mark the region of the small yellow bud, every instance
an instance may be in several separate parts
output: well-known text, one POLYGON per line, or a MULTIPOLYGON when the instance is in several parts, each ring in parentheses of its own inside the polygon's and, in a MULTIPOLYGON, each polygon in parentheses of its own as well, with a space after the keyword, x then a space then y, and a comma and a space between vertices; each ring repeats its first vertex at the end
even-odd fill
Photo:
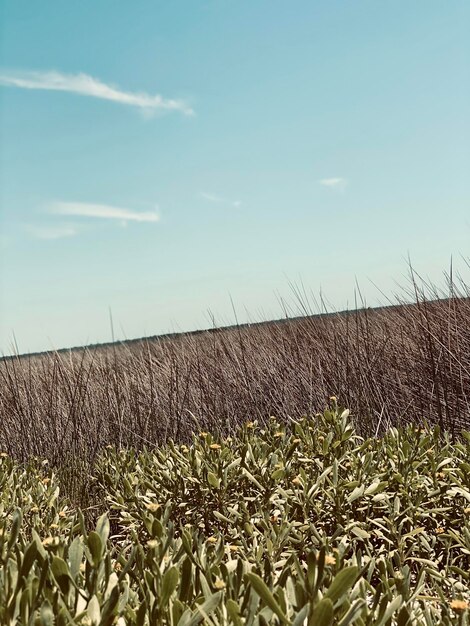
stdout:
POLYGON ((151 503, 146 503, 145 505, 148 511, 149 510, 151 512, 155 512, 159 510, 160 506, 160 504, 153 502, 151 503))
POLYGON ((214 587, 219 590, 223 589, 227 586, 226 585, 220 578, 216 578, 215 582, 214 583, 214 587))

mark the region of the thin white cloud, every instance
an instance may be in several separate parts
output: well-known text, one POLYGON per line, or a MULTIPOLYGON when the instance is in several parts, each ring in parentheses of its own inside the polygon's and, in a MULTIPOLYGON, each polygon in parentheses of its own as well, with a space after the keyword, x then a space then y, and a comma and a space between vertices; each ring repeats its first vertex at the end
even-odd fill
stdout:
POLYGON ((215 194, 207 192, 201 192, 201 196, 207 200, 214 203, 220 203, 224 202, 223 198, 220 197, 215 194))
POLYGON ((230 205, 235 208, 239 208, 242 203, 238 200, 230 200, 213 193, 209 192, 200 192, 200 196, 212 203, 230 205))
POLYGON ((0 71, 0 85, 35 90, 43 90, 62 91, 111 101, 139 108, 147 113, 159 110, 178 111, 186 115, 194 115, 194 110, 181 100, 169 99, 164 98, 160 95, 150 95, 146 93, 137 93, 124 91, 117 87, 104 83, 98 79, 84 73, 74 74, 66 74, 55 71, 40 72, 36 71, 29 71, 14 73, 0 71))
POLYGON ((157 211, 139 212, 124 208, 103 204, 98 204, 74 202, 56 202, 51 205, 48 212, 56 215, 119 220, 122 222, 132 221, 141 222, 157 222, 160 218, 157 211))
POLYGON ((329 188, 338 189, 344 189, 347 184, 347 180, 345 178, 337 177, 331 177, 333 178, 328 178, 319 180, 318 182, 322 185, 329 188))
POLYGON ((75 236, 79 231, 73 226, 35 226, 29 225, 28 230, 32 236, 38 239, 47 240, 54 240, 69 237, 75 236))

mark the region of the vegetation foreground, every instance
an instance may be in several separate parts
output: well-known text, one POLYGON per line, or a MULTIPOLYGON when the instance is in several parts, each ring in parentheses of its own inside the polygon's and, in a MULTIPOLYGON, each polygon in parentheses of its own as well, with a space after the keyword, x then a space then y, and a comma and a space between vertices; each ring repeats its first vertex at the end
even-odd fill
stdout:
POLYGON ((347 411, 339 408, 334 397, 324 414, 291 422, 287 428, 272 418, 266 427, 249 421, 234 436, 223 439, 201 431, 189 446, 171 443, 154 451, 105 449, 96 462, 92 483, 104 505, 95 530, 88 530, 84 517, 60 492, 60 481, 46 462, 35 461, 21 466, 4 453, 0 459, 0 624, 81 625, 132 624, 194 626, 201 624, 324 626, 332 624, 389 625, 469 624, 470 536, 470 433, 464 432, 457 443, 437 427, 392 428, 381 438, 362 439, 355 433, 347 411))

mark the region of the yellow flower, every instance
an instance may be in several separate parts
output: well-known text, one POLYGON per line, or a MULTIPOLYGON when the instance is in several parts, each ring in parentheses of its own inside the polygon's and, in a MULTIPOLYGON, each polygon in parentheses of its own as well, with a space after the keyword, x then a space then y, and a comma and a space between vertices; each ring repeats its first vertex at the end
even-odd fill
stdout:
POLYGON ((50 536, 48 536, 42 541, 42 545, 47 548, 50 547, 54 547, 52 546, 58 545, 59 541, 58 537, 50 536))
POLYGON ((147 546, 149 549, 153 549, 158 547, 159 543, 158 540, 154 539, 150 539, 152 540, 147 541, 147 546))
POLYGON ((213 536, 211 536, 207 538, 207 542, 210 543, 214 544, 217 543, 218 540, 217 537, 213 536))
POLYGON ((50 478, 46 477, 42 480, 42 484, 46 485, 50 482, 50 478))
POLYGON ((59 515, 60 518, 65 518, 67 514, 65 510, 61 510, 58 515, 59 515))
POLYGON ((220 578, 216 578, 215 582, 214 583, 214 587, 219 590, 223 589, 227 586, 226 585, 220 578))
POLYGON ((325 564, 328 565, 332 565, 336 564, 336 558, 330 555, 326 555, 325 558, 325 564))
POLYGON ((118 572, 122 571, 122 564, 118 562, 115 562, 114 565, 114 569, 117 573, 118 572))
POLYGON ((208 433, 203 431, 199 433, 199 436, 202 438, 206 438, 208 435, 208 433))
POLYGON ((297 476, 291 480, 292 484, 296 485, 300 485, 302 484, 301 477, 299 476, 297 476))
POLYGON ((9 456, 8 455, 6 452, 0 452, 0 456, 1 458, 5 458, 9 456))
POLYGON ((39 507, 37 506, 33 506, 32 508, 31 506, 30 512, 34 513, 38 513, 39 511, 39 507))
POLYGON ((156 512, 160 508, 160 504, 153 502, 151 503, 146 503, 145 505, 148 511, 149 510, 151 512, 156 512))
POLYGON ((463 509, 463 513, 466 514, 470 514, 470 507, 467 507, 463 509))
POLYGON ((450 602, 450 607, 456 611, 463 611, 467 610, 470 606, 468 602, 461 600, 455 599, 450 602))
POLYGON ((221 449, 221 446, 219 444, 215 443, 214 443, 209 446, 211 450, 217 450, 221 449))
POLYGON ((295 443, 296 444, 301 442, 301 439, 300 438, 297 438, 293 439, 292 443, 295 443))
POLYGON ((251 421, 246 423, 246 427, 247 429, 251 429, 255 428, 255 426, 254 422, 251 421))
POLYGON ((435 534, 441 534, 445 532, 445 529, 442 527, 437 527, 435 532, 437 533, 435 534))
POLYGON ((331 396, 329 399, 331 403, 336 403, 337 401, 337 397, 335 396, 331 396))
POLYGON ((275 439, 276 438, 279 438, 284 437, 284 433, 285 432, 279 431, 274 434, 275 439))
POLYGON ((228 548, 230 552, 237 552, 238 550, 238 546, 234 545, 229 545, 228 548))

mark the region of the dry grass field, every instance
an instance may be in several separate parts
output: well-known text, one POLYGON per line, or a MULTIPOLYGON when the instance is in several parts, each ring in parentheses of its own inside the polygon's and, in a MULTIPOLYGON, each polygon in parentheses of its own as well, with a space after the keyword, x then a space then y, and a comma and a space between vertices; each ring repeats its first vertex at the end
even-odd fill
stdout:
MULTIPOLYGON (((376 435, 392 425, 424 421, 455 433, 470 425, 470 293, 466 282, 447 275, 443 289, 424 284, 412 272, 409 287, 388 307, 377 309, 358 308, 346 314, 312 315, 306 298, 298 293, 298 306, 305 316, 275 322, 258 324, 94 348, 7 359, 0 362, 0 448, 21 462, 36 456, 56 466, 69 468, 92 464, 98 452, 106 445, 141 447, 162 444, 168 440, 187 441, 196 428, 227 434, 250 419, 265 423, 271 414, 281 421, 323 410, 327 397, 335 394, 356 418, 355 426, 363 436, 376 435)), ((70 491, 82 491, 83 473, 72 470, 70 491)))

